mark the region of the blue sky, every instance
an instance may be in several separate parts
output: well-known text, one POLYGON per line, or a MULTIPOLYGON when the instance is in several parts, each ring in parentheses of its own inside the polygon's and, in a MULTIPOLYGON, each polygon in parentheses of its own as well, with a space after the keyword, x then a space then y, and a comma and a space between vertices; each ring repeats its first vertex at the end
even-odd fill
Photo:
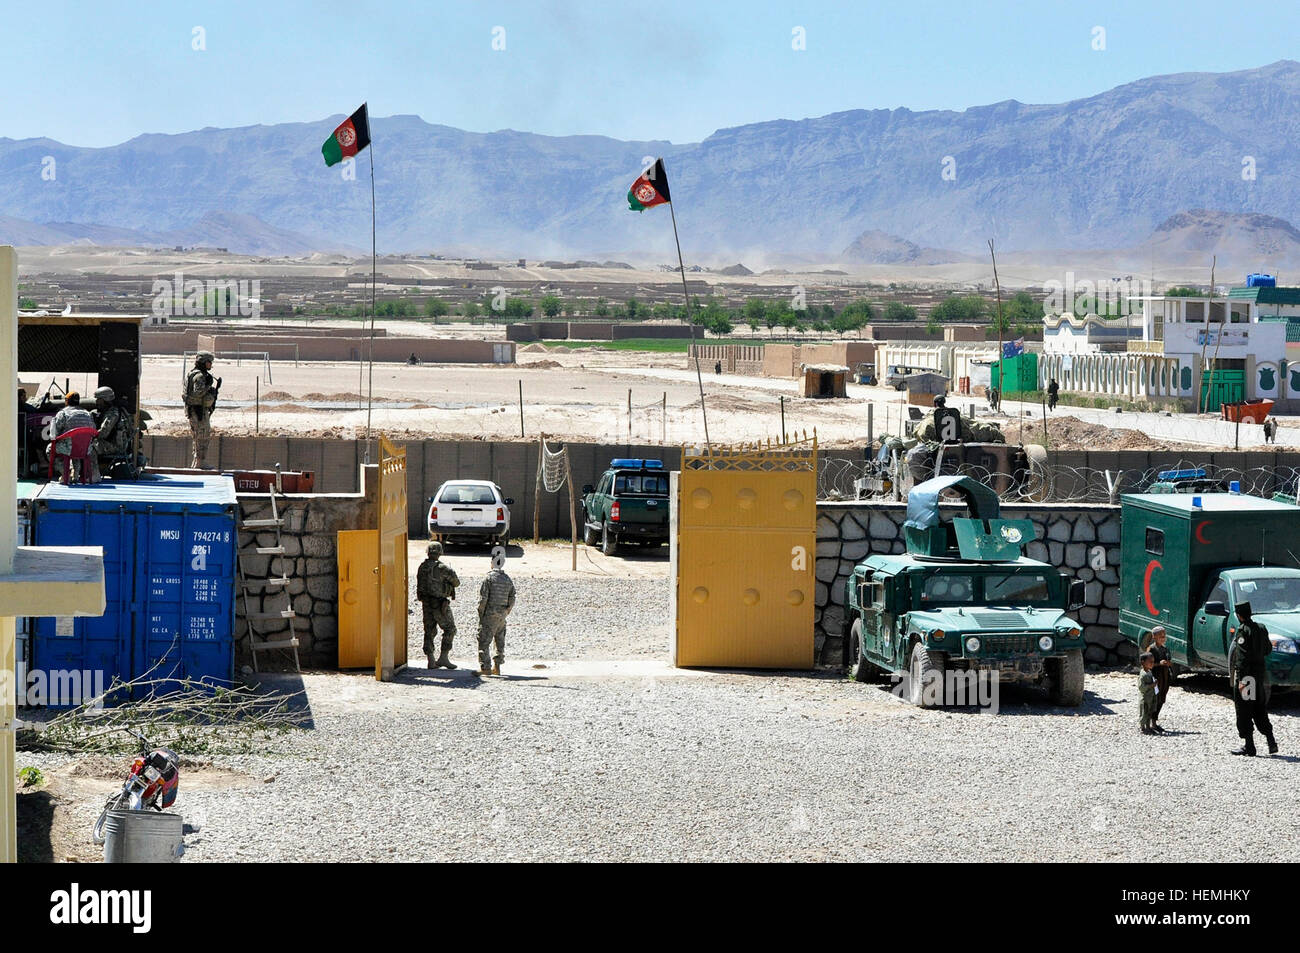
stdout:
POLYGON ((321 119, 369 100, 372 115, 417 114, 426 120, 476 131, 508 128, 555 135, 592 133, 624 138, 699 141, 717 128, 770 119, 809 117, 852 108, 958 109, 1011 98, 1027 102, 1057 102, 1090 95, 1145 76, 1169 72, 1242 70, 1297 55, 1293 38, 1300 34, 1300 3, 1264 11, 1223 2, 859 3, 651 0, 647 2, 348 2, 84 3, 45 0, 5 9, 6 55, 0 61, 6 92, 0 108, 0 135, 15 138, 45 136, 76 145, 103 146, 144 133, 321 119), (504 28, 505 50, 492 49, 495 27, 504 28), (1104 28, 1105 50, 1093 50, 1096 27, 1104 28), (792 49, 796 28, 803 28, 806 49, 792 49), (194 50, 197 26, 206 49, 194 50))

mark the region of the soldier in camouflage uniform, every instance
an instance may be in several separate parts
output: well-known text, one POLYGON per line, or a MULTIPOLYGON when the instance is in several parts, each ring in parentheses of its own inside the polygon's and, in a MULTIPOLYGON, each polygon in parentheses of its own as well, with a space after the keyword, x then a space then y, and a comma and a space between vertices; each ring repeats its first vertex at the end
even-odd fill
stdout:
POLYGON ((210 419, 222 382, 221 378, 213 378, 210 372, 215 357, 211 352, 201 351, 195 356, 195 365, 186 378, 182 396, 194 439, 194 454, 191 466, 198 469, 204 467, 211 430, 210 419))
MULTIPOLYGON (((115 403, 115 394, 111 387, 103 386, 94 391, 96 404, 95 417, 97 421, 97 436, 92 445, 92 452, 99 458, 110 458, 100 463, 111 464, 113 458, 129 458, 132 448, 132 428, 130 415, 124 409, 115 403)), ((101 473, 105 467, 101 465, 101 473)))
POLYGON ((515 603, 515 586, 503 567, 504 557, 494 557, 493 567, 481 585, 479 599, 479 630, 478 637, 481 674, 500 675, 500 665, 504 662, 504 650, 507 618, 515 603), (494 641, 496 650, 495 659, 491 656, 494 641))
POLYGON ((456 573, 440 559, 443 552, 442 544, 435 541, 428 544, 427 557, 418 568, 416 594, 423 607, 424 635, 424 651, 428 660, 428 669, 439 668, 454 669, 458 667, 447 658, 457 631, 450 605, 460 581, 456 573), (434 642, 439 627, 443 629, 439 656, 434 659, 434 642))

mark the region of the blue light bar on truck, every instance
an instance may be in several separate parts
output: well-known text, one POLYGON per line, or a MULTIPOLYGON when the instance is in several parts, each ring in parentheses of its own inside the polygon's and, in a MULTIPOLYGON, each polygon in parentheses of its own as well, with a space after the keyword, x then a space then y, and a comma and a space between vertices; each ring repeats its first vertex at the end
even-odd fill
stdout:
POLYGON ((1195 469, 1183 469, 1162 471, 1157 474, 1158 480, 1162 481, 1205 478, 1207 471, 1203 468, 1195 469))
POLYGON ((654 469, 663 469, 663 461, 656 459, 623 458, 617 458, 611 461, 611 468, 654 469))

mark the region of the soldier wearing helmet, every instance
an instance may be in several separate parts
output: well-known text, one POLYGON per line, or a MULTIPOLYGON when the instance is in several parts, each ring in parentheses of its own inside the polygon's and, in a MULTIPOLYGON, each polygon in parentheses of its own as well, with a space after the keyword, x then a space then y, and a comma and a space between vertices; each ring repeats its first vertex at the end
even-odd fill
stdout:
POLYGON ((424 638, 424 651, 428 660, 428 668, 456 669, 448 657, 457 631, 450 603, 455 597, 455 590, 461 584, 457 574, 441 560, 443 549, 441 542, 433 541, 428 544, 426 560, 422 562, 417 571, 416 596, 423 606, 424 638), (434 642, 440 626, 442 630, 440 654, 434 658, 434 642))
POLYGON ((214 378, 210 372, 214 361, 214 355, 206 350, 196 353, 194 367, 187 376, 182 397, 194 440, 193 468, 202 468, 206 467, 206 455, 211 432, 210 418, 216 402, 222 382, 221 378, 214 378))
POLYGON ((95 404, 94 418, 96 423, 97 435, 92 445, 92 452, 98 459, 100 472, 105 472, 114 459, 129 458, 132 450, 133 438, 131 418, 124 408, 116 404, 116 395, 111 387, 102 386, 94 392, 95 404))

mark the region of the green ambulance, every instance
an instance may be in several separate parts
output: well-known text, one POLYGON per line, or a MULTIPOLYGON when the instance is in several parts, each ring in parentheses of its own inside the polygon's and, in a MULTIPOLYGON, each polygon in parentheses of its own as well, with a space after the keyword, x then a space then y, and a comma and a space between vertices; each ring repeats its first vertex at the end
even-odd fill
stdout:
POLYGON ((1274 647, 1268 662, 1271 683, 1283 687, 1300 687, 1300 507, 1284 502, 1230 492, 1166 493, 1121 495, 1121 552, 1119 630, 1124 638, 1144 649, 1155 626, 1164 625, 1175 670, 1228 674, 1238 621, 1234 606, 1249 601, 1253 617, 1267 627, 1274 647))

